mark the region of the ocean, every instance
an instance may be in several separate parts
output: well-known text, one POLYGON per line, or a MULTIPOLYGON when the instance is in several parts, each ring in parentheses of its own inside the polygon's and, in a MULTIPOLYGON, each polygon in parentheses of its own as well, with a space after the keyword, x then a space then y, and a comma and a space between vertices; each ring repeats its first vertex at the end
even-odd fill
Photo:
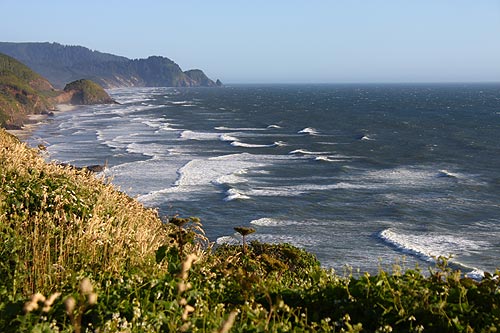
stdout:
POLYGON ((396 263, 408 268, 421 267, 424 272, 437 256, 451 256, 452 265, 475 277, 485 271, 494 272, 500 263, 500 84, 474 84, 354 85, 237 85, 220 88, 126 88, 108 90, 120 105, 82 106, 71 112, 58 113, 36 129, 28 141, 33 146, 43 143, 47 148, 48 158, 77 165, 108 164, 104 175, 115 185, 147 206, 158 208, 161 216, 199 216, 210 240, 219 244, 239 241, 233 228, 237 226, 251 226, 257 231, 248 238, 268 242, 286 242, 314 253, 325 267, 341 272, 347 271, 376 273, 380 267, 387 268, 396 263))

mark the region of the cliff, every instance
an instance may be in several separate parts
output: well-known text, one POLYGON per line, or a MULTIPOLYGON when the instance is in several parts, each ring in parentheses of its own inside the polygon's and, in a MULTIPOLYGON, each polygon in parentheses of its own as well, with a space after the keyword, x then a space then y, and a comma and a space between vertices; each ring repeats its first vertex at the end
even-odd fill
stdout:
POLYGON ((123 57, 91 50, 81 46, 67 46, 56 43, 14 43, 0 42, 0 51, 13 57, 24 63, 45 77, 59 89, 69 82, 84 78, 89 79, 107 88, 117 87, 146 86, 168 86, 183 87, 206 86, 212 87, 217 85, 200 70, 194 70, 185 72, 173 61, 167 57, 153 56, 143 59, 130 59, 123 57))
POLYGON ((15 129, 22 127, 29 114, 43 114, 55 109, 55 104, 65 103, 81 105, 115 103, 101 86, 89 80, 79 80, 67 85, 63 91, 56 90, 48 81, 25 65, 13 58, 0 53, 0 127, 15 129))
POLYGON ((27 114, 34 114, 46 112, 55 108, 51 99, 57 95, 56 91, 48 81, 17 60, 0 53, 0 126, 10 128, 15 128, 21 126, 27 114))

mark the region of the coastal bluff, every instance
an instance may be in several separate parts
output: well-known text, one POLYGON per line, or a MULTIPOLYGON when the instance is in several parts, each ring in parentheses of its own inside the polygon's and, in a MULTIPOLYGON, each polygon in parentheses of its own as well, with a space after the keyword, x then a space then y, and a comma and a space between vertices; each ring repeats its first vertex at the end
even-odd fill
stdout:
POLYGON ((56 109, 57 104, 87 105, 116 103, 105 91, 101 86, 96 83, 89 80, 79 80, 69 83, 62 91, 55 89, 49 81, 19 61, 9 56, 0 53, 0 126, 9 129, 21 129, 27 120, 29 115, 40 115, 49 114, 56 109))

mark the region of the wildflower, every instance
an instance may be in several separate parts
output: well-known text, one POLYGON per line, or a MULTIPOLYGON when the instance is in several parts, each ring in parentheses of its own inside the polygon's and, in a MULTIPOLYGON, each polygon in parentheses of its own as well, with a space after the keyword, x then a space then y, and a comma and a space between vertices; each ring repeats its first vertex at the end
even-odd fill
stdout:
POLYGON ((24 306, 24 311, 27 312, 27 313, 38 309, 39 305, 37 304, 40 302, 44 302, 47 300, 46 299, 41 293, 37 293, 32 295, 30 301, 26 302, 24 306))
POLYGON ((177 284, 178 289, 178 293, 181 294, 185 291, 191 288, 192 286, 192 284, 188 282, 189 283, 185 283, 186 282, 182 281, 177 284))
POLYGON ((183 321, 187 321, 189 313, 194 312, 195 308, 188 304, 185 307, 184 311, 182 315, 182 319, 183 321))
POLYGON ((222 325, 220 329, 219 328, 218 333, 225 333, 229 332, 233 325, 238 312, 233 310, 234 311, 231 311, 227 319, 222 325))
POLYGON ((44 312, 48 312, 56 299, 62 294, 59 292, 57 292, 53 294, 45 301, 44 306, 42 310, 44 312))
POLYGON ((93 291, 93 287, 90 281, 90 279, 86 278, 85 278, 81 281, 80 285, 80 289, 82 294, 84 295, 88 295, 92 293, 93 291))
POLYGON ((194 254, 192 253, 187 256, 185 261, 182 264, 181 274, 180 275, 181 279, 186 280, 188 277, 188 272, 190 269, 194 261, 195 261, 199 258, 194 254))
POLYGON ((76 305, 76 303, 75 299, 71 296, 67 298, 64 303, 65 303, 66 311, 68 315, 72 315, 76 305))
POLYGON ((88 295, 88 299, 87 300, 89 305, 95 305, 97 302, 98 295, 96 293, 92 293, 88 295))

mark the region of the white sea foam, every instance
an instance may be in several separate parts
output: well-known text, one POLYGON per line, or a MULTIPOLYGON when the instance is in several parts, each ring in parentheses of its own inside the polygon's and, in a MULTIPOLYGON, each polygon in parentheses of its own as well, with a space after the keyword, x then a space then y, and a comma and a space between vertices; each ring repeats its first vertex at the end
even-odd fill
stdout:
POLYGON ((328 156, 318 156, 314 159, 318 161, 329 162, 345 162, 345 159, 334 159, 328 156))
POLYGON ((235 184, 244 183, 249 181, 245 178, 241 176, 248 172, 244 169, 242 169, 228 175, 224 175, 216 179, 216 180, 212 182, 217 185, 222 185, 235 184))
POLYGON ((468 239, 455 235, 448 235, 435 233, 415 234, 409 234, 401 232, 391 228, 387 228, 379 233, 380 239, 393 246, 399 249, 403 252, 415 255, 427 261, 434 261, 434 258, 441 256, 447 257, 452 256, 456 256, 471 251, 480 250, 491 245, 488 242, 468 239))
MULTIPOLYGON (((174 186, 157 191, 154 191, 140 197, 140 201, 155 202, 170 193, 182 193, 187 194, 206 193, 207 190, 215 190, 208 188, 224 183, 225 180, 231 180, 243 174, 247 169, 261 167, 261 164, 249 158, 244 154, 233 154, 213 158, 203 159, 195 159, 190 161, 177 170, 178 177, 174 184, 174 186)), ((239 182, 244 180, 240 178, 239 182)), ((246 194, 240 193, 242 196, 246 194)))
POLYGON ((328 152, 316 152, 310 151, 303 149, 298 149, 296 150, 290 151, 289 154, 295 154, 312 155, 324 155, 331 154, 328 152))
POLYGON ((155 143, 132 143, 126 146, 128 147, 126 148, 127 152, 131 153, 135 153, 142 154, 146 156, 150 156, 156 158, 163 155, 169 155, 169 152, 164 145, 155 143))
POLYGON ((447 186, 450 180, 458 181, 462 183, 473 185, 484 185, 484 182, 477 179, 477 176, 456 172, 451 172, 447 170, 437 170, 429 166, 425 167, 415 166, 408 166, 391 169, 387 169, 367 172, 365 175, 365 180, 376 182, 382 182, 388 185, 392 185, 405 187, 442 186, 447 186))
POLYGON ((457 173, 454 173, 449 171, 445 169, 441 169, 443 170, 439 170, 437 176, 440 177, 458 178, 461 176, 457 173))
POLYGON ((181 105, 192 104, 192 101, 169 101, 170 104, 177 105, 181 105))
POLYGON ((227 196, 224 199, 225 202, 236 200, 243 200, 250 199, 250 197, 239 192, 235 189, 230 189, 226 192, 227 196))
POLYGON ((287 186, 278 186, 280 187, 272 186, 266 187, 262 186, 253 188, 246 191, 245 194, 251 196, 261 196, 266 197, 270 196, 277 197, 293 197, 298 196, 312 192, 324 191, 331 190, 345 190, 374 189, 377 187, 372 185, 366 184, 355 184, 343 182, 331 184, 322 185, 314 184, 306 184, 287 186))
POLYGON ((274 147, 278 146, 278 143, 276 142, 272 144, 254 144, 246 143, 238 141, 235 141, 231 142, 231 145, 236 147, 255 148, 267 148, 274 147))
POLYGON ((236 245, 241 244, 241 241, 234 235, 232 236, 222 236, 217 238, 216 240, 216 244, 219 245, 236 245))
POLYGON ((228 127, 222 126, 218 126, 213 129, 215 129, 221 131, 263 131, 267 129, 265 128, 254 128, 256 127, 250 128, 246 127, 240 128, 228 127))
POLYGON ((281 129, 282 127, 278 125, 273 124, 266 127, 269 129, 281 129))
POLYGON ((262 218, 254 220, 253 220, 249 223, 257 226, 268 227, 277 227, 295 225, 301 225, 304 223, 296 221, 279 219, 272 218, 262 218))
POLYGON ((238 139, 233 136, 232 136, 228 134, 221 134, 220 136, 220 140, 223 141, 238 141, 238 139))
POLYGON ((183 130, 179 136, 179 138, 186 140, 195 140, 202 141, 217 140, 221 137, 218 133, 208 132, 197 132, 189 130, 183 130))
POLYGON ((300 134, 306 134, 314 136, 319 134, 319 133, 316 129, 309 127, 307 127, 297 132, 300 134))

